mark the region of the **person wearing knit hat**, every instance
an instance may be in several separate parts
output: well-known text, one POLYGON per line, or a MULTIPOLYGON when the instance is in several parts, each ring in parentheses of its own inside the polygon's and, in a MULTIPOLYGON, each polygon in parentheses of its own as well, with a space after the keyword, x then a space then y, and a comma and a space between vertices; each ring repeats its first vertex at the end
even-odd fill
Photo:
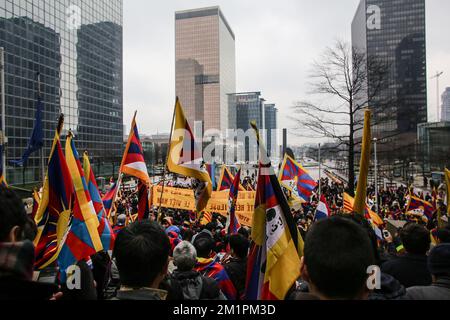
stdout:
POLYGON ((413 300, 450 300, 450 244, 445 243, 438 245, 432 249, 428 257, 428 267, 432 276, 433 282, 431 286, 419 286, 408 288, 406 298, 413 300))

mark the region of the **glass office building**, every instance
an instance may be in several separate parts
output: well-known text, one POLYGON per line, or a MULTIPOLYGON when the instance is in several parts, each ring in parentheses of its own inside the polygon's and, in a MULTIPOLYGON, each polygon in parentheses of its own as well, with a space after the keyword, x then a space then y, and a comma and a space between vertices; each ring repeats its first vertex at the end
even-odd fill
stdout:
POLYGON ((424 171, 427 172, 438 171, 443 172, 445 168, 450 168, 450 150, 449 146, 450 136, 450 122, 441 121, 441 122, 419 124, 418 129, 418 134, 420 150, 420 155, 417 160, 419 163, 423 163, 424 171))
POLYGON ((270 156, 276 153, 277 143, 277 115, 278 111, 275 104, 265 104, 265 128, 267 131, 267 138, 266 142, 268 154, 270 156))
POLYGON ((387 155, 398 157, 414 157, 414 146, 416 145, 418 124, 427 122, 427 94, 426 61, 425 0, 361 0, 352 24, 352 44, 355 49, 366 54, 367 58, 375 58, 387 66, 388 70, 385 83, 381 90, 371 99, 367 99, 368 92, 373 92, 376 85, 374 74, 369 70, 366 95, 357 97, 356 101, 365 101, 370 100, 369 107, 373 110, 374 118, 373 136, 380 140, 380 159, 387 155))
POLYGON ((194 121, 203 121, 204 130, 214 129, 223 131, 232 127, 235 123, 233 115, 229 113, 229 107, 227 95, 236 91, 235 58, 235 35, 219 7, 211 7, 198 9, 175 12, 175 45, 176 67, 176 93, 184 109, 189 122, 194 126, 194 121))
MULTIPOLYGON (((91 1, 71 0, 0 0, 0 44, 5 50, 6 134, 8 138, 7 153, 7 161, 20 158, 27 146, 33 127, 35 114, 37 91, 37 73, 40 73, 42 99, 44 107, 43 120, 45 143, 44 154, 46 160, 49 154, 59 113, 64 113, 65 117, 64 133, 69 129, 73 131, 76 138, 77 147, 80 152, 87 150, 95 163, 106 162, 120 162, 123 134, 122 39, 122 0, 95 0, 91 1)), ((10 184, 33 183, 40 181, 40 162, 39 153, 34 153, 28 162, 25 169, 7 166, 7 179, 10 184)))

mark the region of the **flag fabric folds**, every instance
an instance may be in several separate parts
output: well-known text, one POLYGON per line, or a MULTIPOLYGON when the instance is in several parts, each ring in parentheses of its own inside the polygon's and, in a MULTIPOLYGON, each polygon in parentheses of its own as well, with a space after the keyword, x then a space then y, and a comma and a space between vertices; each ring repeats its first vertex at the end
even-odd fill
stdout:
POLYGON ((355 213, 364 214, 366 205, 367 189, 367 179, 369 171, 371 148, 371 131, 370 124, 371 110, 365 110, 364 119, 364 129, 363 133, 361 154, 360 165, 360 169, 359 176, 355 198, 354 207, 353 209, 355 213))
POLYGON ((112 250, 114 245, 115 237, 112 227, 110 223, 99 192, 98 187, 96 180, 95 175, 91 166, 87 152, 83 153, 83 171, 87 181, 88 190, 99 222, 98 228, 97 228, 102 244, 104 251, 112 250))
POLYGON ((64 237, 64 241, 60 247, 60 251, 58 257, 58 262, 60 269, 61 281, 65 280, 67 268, 81 260, 89 260, 91 255, 103 250, 102 243, 98 232, 99 222, 88 188, 77 150, 76 150, 72 134, 69 132, 66 142, 65 149, 67 165, 71 175, 75 192, 73 211, 67 231, 64 237))
POLYGON ((33 194, 33 200, 31 216, 30 217, 34 220, 36 216, 39 205, 40 199, 39 194, 36 189, 35 191, 34 189, 33 194))
POLYGON ((146 184, 139 180, 138 185, 138 212, 137 217, 138 221, 143 221, 141 220, 149 219, 150 209, 150 201, 151 197, 150 194, 150 190, 147 184, 146 184))
POLYGON ((200 212, 206 207, 208 200, 211 196, 212 188, 212 184, 211 179, 206 169, 203 165, 202 153, 195 140, 193 134, 178 98, 177 98, 175 107, 174 118, 174 124, 172 131, 167 163, 167 166, 170 172, 193 178, 195 180, 193 184, 197 211, 200 212))
POLYGON ((3 150, 4 146, 0 144, 0 186, 6 187, 7 189, 8 185, 9 184, 7 184, 4 172, 5 169, 3 167, 3 150))
POLYGON ((256 124, 252 122, 252 126, 255 130, 260 151, 260 160, 255 202, 255 209, 253 217, 252 242, 247 265, 246 300, 283 300, 300 275, 300 259, 303 249, 303 241, 292 216, 289 207, 278 180, 267 158, 267 154, 260 142, 259 135, 256 124))
POLYGON ((102 200, 105 210, 106 215, 109 219, 110 218, 111 210, 112 209, 115 196, 118 190, 118 185, 117 183, 113 183, 111 186, 109 191, 103 196, 102 200))
POLYGON ((144 160, 144 154, 140 139, 136 122, 136 113, 132 122, 132 123, 130 132, 125 150, 122 161, 120 172, 133 176, 141 180, 150 185, 150 179, 148 173, 147 167, 144 160))
POLYGON ((412 214, 416 214, 428 220, 430 220, 433 218, 433 214, 435 210, 432 204, 426 201, 414 196, 410 195, 410 197, 406 211, 408 213, 412 214))
POLYGON ((43 269, 56 261, 58 248, 67 229, 73 205, 74 189, 72 179, 61 146, 60 135, 64 120, 64 118, 61 114, 58 124, 48 162, 48 167, 46 176, 44 182, 42 196, 35 218, 38 231, 34 241, 36 258, 35 263, 35 267, 39 269, 43 269))
POLYGON ((216 185, 215 172, 216 165, 213 161, 211 164, 206 164, 206 170, 207 170, 212 182, 212 189, 216 189, 216 185))
MULTIPOLYGON (((217 191, 221 191, 230 190, 234 182, 234 177, 227 167, 225 166, 227 165, 223 165, 217 188, 217 191)), ((239 181, 239 191, 245 191, 245 189, 239 181)))
MULTIPOLYGON (((366 203, 364 214, 364 215, 367 219, 372 221, 376 226, 380 226, 384 225, 384 222, 379 215, 370 209, 366 203)), ((354 206, 355 199, 345 192, 344 194, 343 200, 344 204, 344 212, 349 214, 354 212, 353 208, 354 206)))
POLYGON ((327 203, 325 196, 322 194, 320 198, 320 200, 316 209, 316 211, 314 219, 316 221, 324 219, 330 217, 331 213, 331 211, 327 203))
POLYGON ((283 187, 284 187, 290 191, 293 197, 303 203, 310 202, 310 198, 314 189, 317 187, 317 183, 314 180, 303 167, 292 158, 286 154, 279 174, 279 180, 283 187))
POLYGON ((221 290, 228 300, 237 300, 237 291, 223 266, 214 258, 197 258, 197 263, 194 270, 211 279, 214 279, 217 283, 220 290, 221 290))
POLYGON ((42 112, 43 106, 40 94, 38 96, 36 106, 35 122, 31 137, 28 144, 27 148, 24 153, 21 159, 17 160, 11 160, 10 163, 14 165, 20 166, 24 166, 27 162, 31 154, 37 151, 43 147, 44 143, 43 127, 42 118, 42 112))
POLYGON ((230 235, 238 234, 237 233, 241 226, 237 218, 236 213, 236 204, 238 196, 239 187, 240 181, 241 170, 239 170, 235 177, 229 193, 228 210, 226 225, 226 230, 229 236, 230 235))

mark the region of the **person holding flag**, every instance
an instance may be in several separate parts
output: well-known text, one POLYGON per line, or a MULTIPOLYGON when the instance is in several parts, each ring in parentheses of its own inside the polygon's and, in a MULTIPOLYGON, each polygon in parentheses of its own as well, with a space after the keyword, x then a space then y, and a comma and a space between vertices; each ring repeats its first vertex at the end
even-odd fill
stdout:
POLYGON ((228 210, 227 220, 226 225, 226 230, 228 235, 233 235, 237 233, 241 226, 236 216, 236 204, 238 196, 240 181, 241 170, 239 170, 235 177, 229 193, 228 210))
POLYGON ((300 275, 300 259, 303 253, 303 241, 293 219, 286 199, 265 151, 261 144, 256 123, 251 123, 257 135, 257 140, 260 150, 259 171, 253 219, 252 240, 247 266, 247 275, 245 295, 247 300, 283 300, 300 275))

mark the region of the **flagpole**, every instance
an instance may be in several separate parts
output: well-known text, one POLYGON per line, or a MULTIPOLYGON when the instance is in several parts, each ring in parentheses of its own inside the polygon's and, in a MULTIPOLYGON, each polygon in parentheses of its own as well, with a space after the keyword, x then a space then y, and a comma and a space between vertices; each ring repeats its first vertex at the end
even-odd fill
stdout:
POLYGON ((378 198, 378 168, 377 149, 377 138, 375 138, 373 139, 374 143, 374 163, 375 167, 374 171, 375 187, 375 211, 378 215, 379 211, 378 198))
POLYGON ((3 47, 0 47, 0 58, 1 80, 1 104, 2 120, 1 118, 2 126, 1 130, 2 158, 2 164, 4 181, 6 181, 6 144, 7 140, 6 135, 6 117, 5 112, 6 114, 5 95, 5 59, 4 54, 5 52, 3 47))
MULTIPOLYGON (((117 210, 117 206, 116 208, 115 203, 117 201, 117 197, 121 187, 123 174, 122 175, 122 170, 123 166, 126 156, 127 151, 129 147, 129 141, 127 143, 127 145, 123 155, 119 169, 118 179, 117 182, 115 194, 114 193, 112 204, 110 215, 111 216, 113 212, 114 214, 114 222, 117 221, 116 211, 113 210, 117 210)), ((130 138, 133 128, 137 114, 137 110, 136 110, 134 115, 130 132, 128 139, 130 138)))
POLYGON ((318 200, 320 203, 321 195, 321 145, 319 142, 318 148, 319 146, 318 153, 319 170, 319 187, 318 191, 319 195, 318 200))
MULTIPOLYGON (((174 122, 175 118, 176 102, 175 104, 173 114, 172 121, 170 129, 169 140, 166 157, 166 160, 164 164, 162 180, 163 184, 162 183, 162 188, 160 198, 159 206, 158 210, 157 221, 160 222, 162 221, 162 213, 161 211, 162 207, 162 203, 165 186, 165 181, 167 165, 168 160, 170 152, 170 146, 172 138, 174 122)), ((177 102, 178 101, 178 97, 177 96, 176 101, 177 102)))
MULTIPOLYGON (((40 150, 40 165, 42 181, 42 184, 44 184, 45 176, 45 169, 44 156, 44 152, 45 142, 44 144, 40 150)), ((37 74, 38 90, 38 97, 41 98, 41 79, 39 71, 37 74)))

